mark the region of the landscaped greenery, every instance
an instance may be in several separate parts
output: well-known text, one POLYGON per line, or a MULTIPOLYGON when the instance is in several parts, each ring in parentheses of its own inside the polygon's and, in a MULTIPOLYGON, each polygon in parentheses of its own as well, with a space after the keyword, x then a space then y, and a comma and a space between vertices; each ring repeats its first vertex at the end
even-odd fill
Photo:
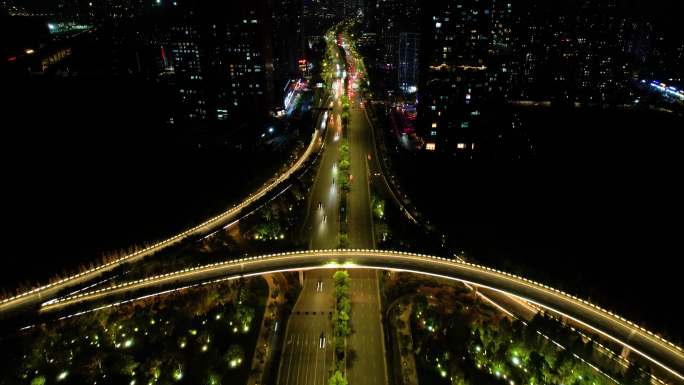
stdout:
POLYGON ((339 157, 337 179, 339 187, 345 192, 348 192, 350 189, 350 170, 351 166, 350 157, 350 148, 348 140, 344 139, 340 146, 339 153, 339 157))
MULTIPOLYGON (((341 192, 341 208, 346 208, 346 194, 351 190, 350 181, 350 171, 351 167, 350 158, 350 150, 348 141, 345 138, 340 146, 339 155, 339 160, 337 170, 337 182, 341 192)), ((346 211, 341 218, 340 234, 338 236, 338 248, 349 248, 349 240, 346 228, 346 211)))
POLYGON ((377 194, 373 194, 371 198, 371 205, 375 221, 376 220, 383 220, 385 216, 385 200, 377 194))
POLYGON ((351 311, 351 303, 349 291, 351 281, 348 272, 344 271, 337 271, 333 276, 334 285, 333 296, 335 303, 335 308, 333 316, 333 330, 335 358, 335 364, 333 374, 329 381, 329 385, 336 384, 342 385, 348 383, 342 374, 346 361, 346 339, 351 333, 351 329, 349 323, 351 311))
POLYGON ((347 233, 340 233, 338 236, 338 248, 343 249, 348 248, 350 243, 349 242, 349 237, 347 233))
MULTIPOLYGON (((341 98, 342 111, 341 118, 343 125, 343 126, 346 130, 350 121, 350 102, 349 98, 345 93, 341 98)), ((345 91, 346 93, 346 88, 345 91)))
POLYGON ((267 290, 265 283, 261 278, 244 281, 234 281, 204 286, 89 313, 64 320, 37 326, 3 341, 1 357, 0 384, 10 384, 196 384, 245 383, 255 344, 267 290))
MULTIPOLYGON (((614 380, 621 384, 648 384, 650 378, 636 366, 623 373, 606 358, 599 357, 592 344, 586 342, 575 332, 553 320, 538 316, 526 325, 519 321, 511 319, 486 303, 472 291, 460 285, 441 286, 433 282, 412 280, 408 290, 413 303, 411 330, 420 383, 481 384, 560 384, 590 385, 615 384, 614 380), (414 295, 417 290, 423 294, 414 295)), ((401 276, 392 278, 385 284, 390 301, 407 295, 406 291, 396 289, 404 286, 401 276)))

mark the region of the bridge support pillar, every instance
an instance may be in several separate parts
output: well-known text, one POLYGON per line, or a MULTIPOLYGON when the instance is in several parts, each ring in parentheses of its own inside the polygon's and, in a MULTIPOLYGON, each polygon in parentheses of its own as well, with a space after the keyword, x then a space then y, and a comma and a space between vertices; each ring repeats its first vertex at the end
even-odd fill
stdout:
POLYGON ((299 282, 303 287, 304 283, 304 273, 303 271, 299 271, 298 274, 299 278, 299 282))
POLYGON ((273 276, 274 283, 279 287, 284 290, 286 290, 288 286, 288 282, 286 277, 285 276, 282 272, 277 272, 272 274, 273 276))
POLYGON ((273 275, 271 274, 267 274, 269 275, 265 275, 264 278, 266 281, 269 287, 269 291, 272 292, 276 287, 275 279, 273 275))
POLYGON ((621 350, 620 357, 626 360, 628 360, 631 350, 627 347, 626 346, 621 350))

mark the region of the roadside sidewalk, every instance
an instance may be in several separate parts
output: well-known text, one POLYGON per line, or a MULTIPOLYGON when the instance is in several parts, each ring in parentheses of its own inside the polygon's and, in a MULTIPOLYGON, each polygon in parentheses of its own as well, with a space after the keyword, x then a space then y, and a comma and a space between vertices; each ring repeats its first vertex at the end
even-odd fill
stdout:
MULTIPOLYGON (((400 302, 396 304, 399 313, 396 317, 396 321, 391 323, 393 326, 391 332, 396 342, 396 350, 398 362, 394 361, 394 365, 398 365, 401 375, 400 379, 395 378, 398 384, 409 385, 418 385, 418 380, 414 355, 413 351, 414 347, 410 327, 411 317, 413 305, 412 297, 407 306, 400 302)), ((395 369, 395 376, 399 374, 395 369)))
POLYGON ((284 288, 276 282, 276 278, 273 273, 265 276, 269 289, 267 302, 266 303, 258 338, 252 361, 250 373, 247 384, 250 385, 258 385, 262 384, 263 377, 272 357, 270 356, 273 349, 271 345, 274 340, 273 336, 275 335, 274 326, 273 322, 277 319, 279 305, 284 304, 284 288), (275 298, 272 297, 275 292, 275 298))

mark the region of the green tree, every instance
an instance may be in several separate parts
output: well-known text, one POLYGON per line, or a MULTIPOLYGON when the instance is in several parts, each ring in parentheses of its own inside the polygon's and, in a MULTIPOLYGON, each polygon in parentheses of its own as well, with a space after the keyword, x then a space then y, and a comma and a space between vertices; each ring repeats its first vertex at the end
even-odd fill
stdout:
POLYGON ((348 159, 344 159, 339 162, 339 166, 340 170, 347 171, 350 169, 350 162, 348 159))
POLYGON ((414 313, 424 315, 428 307, 427 298, 424 294, 419 294, 414 297, 414 313))
POLYGON ((242 304, 237 307, 235 315, 236 320, 243 326, 249 326, 254 318, 255 314, 255 310, 253 307, 242 304))
POLYGON ((371 203, 373 211, 373 213, 376 219, 380 220, 384 218, 385 208, 385 200, 378 197, 374 196, 371 203))
POLYGON ((337 307, 340 312, 350 313, 351 311, 351 302, 349 298, 345 296, 346 297, 341 297, 338 302, 338 306, 337 307))
POLYGON ((328 385, 348 385, 348 382, 341 372, 342 371, 336 370, 330 378, 328 382, 328 385))
POLYGON ((338 235, 338 248, 343 249, 348 248, 350 243, 349 242, 349 238, 347 234, 346 233, 342 233, 338 235))
POLYGON ((636 364, 632 364, 625 373, 624 377, 625 379, 625 383, 632 385, 647 385, 651 383, 650 378, 650 374, 642 372, 641 368, 636 364))
POLYGON ((466 377, 465 374, 460 366, 456 365, 452 365, 451 368, 450 373, 451 385, 467 385, 469 384, 465 377, 466 377))
POLYGON ((343 111, 341 114, 341 120, 344 126, 347 126, 349 123, 350 118, 350 114, 348 110, 343 110, 343 111))
POLYGON ((333 277, 334 285, 349 288, 351 281, 348 272, 343 270, 339 270, 334 273, 333 277))
POLYGON ((220 381, 220 376, 215 373, 211 372, 209 372, 207 378, 206 385, 219 385, 220 381))
POLYGON ((575 371, 577 363, 571 355, 571 353, 566 350, 559 354, 557 359, 554 365, 554 370, 556 377, 556 382, 563 384, 571 384, 575 382, 575 371))
POLYGON ((528 359, 528 364, 530 371, 530 385, 536 385, 544 383, 548 383, 551 379, 551 374, 550 367, 548 363, 543 356, 536 352, 531 352, 528 359))
POLYGON ((244 359, 244 350, 240 345, 234 344, 230 346, 224 356, 224 358, 230 368, 234 368, 239 367, 242 363, 244 359))
POLYGON ((341 339, 349 335, 351 331, 349 326, 348 321, 343 321, 339 318, 338 321, 334 323, 333 330, 336 340, 341 339))
POLYGON ((335 338, 335 351, 338 356, 343 356, 345 351, 345 343, 344 338, 335 338))
POLYGON ((338 175, 338 183, 341 189, 346 192, 349 192, 351 187, 350 184, 349 178, 349 174, 345 172, 340 172, 338 175))

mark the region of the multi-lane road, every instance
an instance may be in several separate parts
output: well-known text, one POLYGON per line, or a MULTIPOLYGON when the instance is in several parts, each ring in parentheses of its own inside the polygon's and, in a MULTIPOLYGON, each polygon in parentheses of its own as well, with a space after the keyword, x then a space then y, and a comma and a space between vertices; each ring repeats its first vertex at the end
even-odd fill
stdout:
MULTIPOLYGON (((351 275, 352 283, 351 287, 352 311, 351 319, 352 333, 349 339, 349 345, 352 353, 347 376, 350 384, 387 384, 387 375, 384 334, 382 325, 378 275, 376 270, 352 270, 351 275)), ((352 183, 351 190, 348 196, 349 218, 348 230, 350 246, 354 248, 375 248, 375 242, 370 193, 370 179, 378 169, 371 169, 370 165, 375 163, 372 155, 374 146, 372 133, 364 113, 361 97, 350 95, 350 112, 349 135, 352 183)))
MULTIPOLYGON (((360 99, 351 95, 350 122, 346 128, 341 125, 341 95, 350 91, 343 89, 342 72, 356 82, 356 74, 340 54, 330 65, 341 69, 333 81, 336 85, 325 136, 325 148, 309 198, 310 206, 305 224, 308 231, 310 248, 337 248, 341 218, 346 216, 349 244, 353 247, 374 248, 374 241, 370 202, 368 156, 374 146, 366 118, 361 109, 360 99), (340 214, 340 204, 343 195, 338 182, 339 146, 346 139, 350 145, 351 177, 351 190, 346 196, 346 214, 340 214)), ((333 309, 330 272, 305 272, 304 287, 295 306, 287 327, 284 353, 281 359, 278 384, 282 385, 293 384, 317 384, 326 382, 332 368, 332 353, 327 344, 331 342, 331 322, 329 316, 333 309), (311 348, 324 336, 326 341, 317 349, 311 348)), ((352 306, 352 335, 348 338, 349 358, 345 374, 351 384, 386 384, 386 367, 377 275, 375 271, 353 271, 350 291, 352 306)))
MULTIPOLYGON (((283 353, 280 358, 280 362, 277 381, 279 385, 326 385, 333 365, 332 332, 331 316, 334 308, 332 294, 332 283, 331 274, 327 271, 313 271, 303 273, 303 287, 287 323, 283 353)), ((309 205, 304 231, 308 239, 310 248, 336 248, 339 229, 339 214, 340 192, 337 185, 333 183, 336 178, 336 168, 339 146, 339 129, 335 117, 340 114, 339 97, 334 97, 333 108, 324 115, 323 132, 324 148, 308 199, 309 205)))
POLYGON ((285 385, 324 385, 328 383, 329 371, 333 363, 333 347, 331 337, 331 317, 333 309, 332 284, 329 271, 318 271, 307 273, 301 293, 288 322, 284 344, 283 353, 280 358, 278 384, 285 385))

